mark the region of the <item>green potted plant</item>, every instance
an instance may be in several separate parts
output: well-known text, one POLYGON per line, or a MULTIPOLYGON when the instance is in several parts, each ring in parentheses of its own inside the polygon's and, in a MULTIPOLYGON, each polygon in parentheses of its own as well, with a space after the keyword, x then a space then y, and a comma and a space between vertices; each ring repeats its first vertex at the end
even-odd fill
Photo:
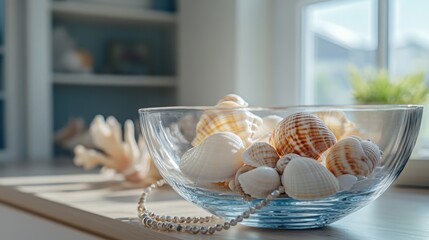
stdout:
POLYGON ((368 71, 360 72, 355 68, 350 68, 349 72, 350 74, 350 80, 353 91, 353 96, 357 104, 421 104, 425 102, 429 91, 429 89, 424 82, 424 72, 418 72, 403 76, 397 79, 392 79, 389 75, 386 70, 381 70, 374 72, 368 71))

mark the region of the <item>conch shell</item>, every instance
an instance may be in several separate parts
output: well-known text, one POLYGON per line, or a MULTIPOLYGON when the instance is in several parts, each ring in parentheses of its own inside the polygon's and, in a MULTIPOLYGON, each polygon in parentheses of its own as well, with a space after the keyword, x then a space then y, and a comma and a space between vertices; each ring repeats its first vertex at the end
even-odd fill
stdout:
POLYGON ((243 173, 238 176, 238 182, 240 187, 245 194, 250 196, 254 198, 264 198, 273 191, 279 188, 280 184, 280 177, 276 170, 272 168, 264 166, 261 166, 249 171, 243 173))
POLYGON ((243 158, 243 162, 248 165, 255 167, 263 166, 274 167, 275 167, 276 163, 279 158, 279 157, 275 149, 270 144, 263 142, 258 142, 254 143, 248 148, 244 151, 242 156, 243 158))
POLYGON ((378 146, 374 143, 368 140, 363 140, 358 137, 354 136, 350 136, 342 139, 335 144, 329 151, 326 157, 326 167, 336 176, 344 174, 358 175, 367 176, 372 172, 381 159, 382 153, 378 146))
POLYGON ((294 158, 289 162, 285 169, 281 178, 282 183, 285 188, 286 194, 295 199, 304 200, 312 200, 327 197, 334 194, 339 191, 339 184, 335 176, 321 164, 313 159, 302 157, 294 158))
POLYGON ((248 104, 243 98, 236 94, 229 94, 223 97, 223 98, 219 100, 217 104, 221 104, 222 102, 231 101, 229 102, 234 102, 239 106, 243 107, 247 107, 248 105, 248 104))
POLYGON ((287 117, 279 123, 273 132, 269 142, 275 147, 280 156, 282 156, 288 153, 294 153, 304 157, 310 157, 308 158, 318 159, 323 152, 335 144, 336 138, 329 128, 317 117, 311 114, 305 113, 296 113, 287 117))
POLYGON ((199 145, 190 149, 183 154, 179 166, 183 174, 198 183, 212 183, 225 181, 233 178, 236 172, 242 165, 241 155, 244 148, 242 140, 236 135, 230 132, 221 132, 209 136, 199 145))
POLYGON ((324 112, 317 112, 313 114, 315 115, 321 119, 325 124, 333 133, 338 140, 343 138, 344 137, 353 135, 357 135, 359 134, 359 130, 354 123, 349 120, 346 116, 344 112, 340 111, 328 111, 324 112))
POLYGON ((192 142, 193 147, 199 144, 207 137, 215 133, 222 132, 231 132, 237 134, 242 140, 245 146, 250 145, 253 141, 252 137, 257 128, 262 124, 262 119, 249 111, 240 109, 241 105, 232 101, 225 101, 215 105, 221 109, 206 110, 201 116, 196 128, 196 136, 192 142))

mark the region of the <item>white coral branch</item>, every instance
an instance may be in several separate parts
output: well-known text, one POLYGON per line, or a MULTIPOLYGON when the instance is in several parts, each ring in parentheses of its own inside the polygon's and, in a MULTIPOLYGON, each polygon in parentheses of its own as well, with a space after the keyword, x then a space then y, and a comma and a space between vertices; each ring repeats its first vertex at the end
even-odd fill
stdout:
POLYGON ((82 146, 75 147, 75 157, 74 161, 76 165, 81 166, 87 169, 93 168, 98 165, 101 165, 115 170, 115 171, 123 174, 128 181, 140 181, 143 177, 154 178, 159 178, 159 174, 152 164, 150 158, 145 150, 146 146, 139 139, 139 143, 136 143, 134 123, 130 120, 126 120, 124 128, 124 139, 122 139, 122 134, 121 125, 114 117, 110 116, 105 120, 103 116, 99 115, 94 118, 91 124, 89 131, 96 147, 100 149, 103 153, 97 151, 92 149, 88 149, 82 146))

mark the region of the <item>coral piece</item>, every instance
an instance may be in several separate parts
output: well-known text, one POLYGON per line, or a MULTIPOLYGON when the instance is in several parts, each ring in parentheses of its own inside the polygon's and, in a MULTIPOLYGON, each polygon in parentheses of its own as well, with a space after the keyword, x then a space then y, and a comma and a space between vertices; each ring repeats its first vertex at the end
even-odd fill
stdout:
POLYGON ((91 124, 89 131, 94 143, 102 152, 92 149, 87 148, 81 145, 76 146, 74 150, 75 155, 74 162, 77 166, 82 166, 86 169, 91 169, 99 165, 112 169, 124 176, 127 181, 134 182, 139 182, 143 180, 147 182, 151 182, 160 178, 158 171, 153 165, 151 160, 145 149, 145 145, 141 137, 138 143, 136 142, 134 124, 130 119, 125 122, 124 133, 124 140, 122 140, 122 131, 120 123, 114 117, 110 116, 106 120, 100 115, 96 116, 91 124))

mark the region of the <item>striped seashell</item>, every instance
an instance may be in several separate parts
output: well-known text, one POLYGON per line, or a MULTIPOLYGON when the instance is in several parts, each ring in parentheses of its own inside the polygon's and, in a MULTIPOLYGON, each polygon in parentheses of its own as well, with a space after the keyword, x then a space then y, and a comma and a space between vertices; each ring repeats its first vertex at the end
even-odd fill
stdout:
POLYGON ((193 147, 199 144, 207 137, 215 133, 222 132, 231 132, 238 135, 242 140, 245 146, 250 145, 253 141, 252 137, 257 128, 263 123, 261 118, 246 110, 236 108, 240 106, 236 103, 230 101, 226 101, 216 105, 222 109, 207 110, 202 114, 196 127, 196 135, 192 143, 193 147))
POLYGON ((273 132, 270 138, 269 143, 275 147, 280 156, 282 156, 288 153, 294 153, 304 157, 310 157, 308 158, 318 159, 323 152, 335 144, 336 138, 329 128, 317 117, 311 114, 305 113, 296 113, 287 117, 279 123, 273 132))
POLYGON ((272 168, 264 166, 261 166, 249 171, 243 173, 238 176, 238 182, 240 187, 246 196, 250 196, 254 198, 264 198, 268 195, 273 191, 279 188, 280 184, 281 184, 280 177, 276 170, 272 168))
POLYGON ((264 141, 268 142, 269 137, 270 135, 277 125, 277 124, 283 120, 283 118, 279 116, 275 115, 268 115, 270 116, 263 117, 262 120, 262 124, 256 131, 253 137, 255 140, 260 141, 264 141))
POLYGON ((179 167, 183 174, 197 183, 212 183, 225 181, 234 178, 236 172, 242 165, 241 155, 244 148, 242 141, 237 135, 229 132, 223 132, 214 134, 208 137, 199 145, 190 149, 184 153, 179 164, 179 167))
POLYGON ((325 112, 320 112, 314 113, 314 115, 320 118, 325 124, 333 133, 338 140, 343 138, 344 137, 352 135, 357 135, 359 134, 359 130, 354 123, 349 120, 346 116, 344 112, 340 111, 327 111, 325 112))
POLYGON ((243 107, 247 107, 248 105, 248 104, 243 98, 236 94, 229 94, 223 97, 223 98, 219 100, 217 104, 221 104, 223 102, 228 101, 237 103, 239 106, 243 107))
POLYGON ((339 191, 339 184, 335 176, 321 164, 314 160, 314 159, 302 157, 294 158, 289 163, 284 170, 281 180, 287 194, 294 199, 305 200, 311 200, 318 199, 330 196, 339 191))
POLYGON ((277 162, 275 168, 279 174, 283 174, 285 168, 290 161, 295 158, 300 157, 299 155, 293 153, 289 153, 280 158, 277 162))
POLYGON ((255 143, 254 143, 248 148, 244 151, 242 156, 243 160, 244 163, 251 166, 256 167, 262 166, 275 167, 276 163, 279 158, 279 156, 274 148, 270 144, 263 142, 257 142, 255 143))
POLYGON ((378 146, 374 143, 368 140, 363 140, 358 137, 354 136, 350 136, 342 139, 335 144, 330 150, 326 158, 326 167, 336 176, 346 174, 368 176, 374 169, 378 164, 382 157, 382 153, 378 146))

